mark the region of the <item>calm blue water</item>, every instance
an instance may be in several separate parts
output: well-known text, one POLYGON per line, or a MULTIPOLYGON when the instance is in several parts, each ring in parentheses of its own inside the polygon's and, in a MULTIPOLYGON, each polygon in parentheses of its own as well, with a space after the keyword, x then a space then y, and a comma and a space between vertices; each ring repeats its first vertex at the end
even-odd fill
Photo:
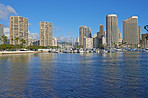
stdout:
POLYGON ((0 55, 0 98, 11 97, 9 98, 16 97, 23 97, 36 98, 40 97, 44 98, 48 97, 69 98, 75 97, 76 98, 80 97, 85 98, 104 98, 102 97, 108 98, 115 97, 122 98, 126 98, 126 97, 130 98, 134 97, 135 98, 141 98, 148 97, 148 53, 128 52, 123 53, 101 54, 54 54, 46 53, 34 54, 4 55, 0 55))

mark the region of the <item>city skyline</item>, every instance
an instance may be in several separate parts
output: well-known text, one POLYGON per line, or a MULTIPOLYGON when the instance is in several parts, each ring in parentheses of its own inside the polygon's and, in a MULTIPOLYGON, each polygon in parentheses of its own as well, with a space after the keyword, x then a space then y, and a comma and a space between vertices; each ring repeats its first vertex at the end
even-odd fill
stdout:
MULTIPOLYGON (((45 0, 44 2, 37 1, 35 5, 34 4, 32 9, 31 5, 34 1, 20 1, 18 0, 12 1, 3 0, 0 2, 1 8, 5 8, 12 7, 13 9, 11 14, 10 14, 6 16, 15 15, 25 17, 29 19, 29 30, 31 33, 35 33, 39 34, 39 26, 38 26, 40 21, 47 21, 53 23, 53 36, 64 35, 65 38, 67 33, 67 32, 72 33, 73 33, 74 37, 75 38, 79 36, 79 28, 82 24, 83 25, 90 27, 92 30, 92 35, 96 34, 98 30, 99 25, 102 24, 104 25, 104 30, 106 30, 106 23, 105 16, 109 14, 117 14, 118 18, 119 32, 121 32, 123 36, 122 21, 124 20, 131 16, 138 16, 139 18, 138 24, 141 26, 141 34, 147 33, 146 32, 143 27, 147 24, 146 22, 148 19, 146 18, 146 14, 142 12, 145 9, 146 5, 144 2, 144 0, 139 2, 136 0, 134 0, 134 6, 130 6, 131 2, 133 1, 128 1, 126 8, 124 8, 120 7, 122 3, 126 3, 126 0, 123 2, 122 0, 120 3, 116 3, 114 4, 110 1, 109 0, 107 4, 104 0, 102 3, 102 5, 98 6, 96 5, 100 3, 101 2, 95 0, 91 2, 87 1, 87 0, 84 2, 83 0, 78 2, 77 0, 72 2, 68 1, 66 3, 66 0, 57 2, 55 1, 51 1, 51 6, 47 6, 50 2, 45 0), (45 7, 48 9, 43 11, 41 10, 45 7), (105 4, 110 6, 105 6, 102 8, 103 4, 104 6, 105 4), (40 4, 41 8, 36 7, 40 4), (137 6, 142 6, 137 8, 133 7, 137 6), (27 3, 27 7, 27 9, 25 5, 27 3), (54 5, 58 5, 55 8, 54 5), (52 10, 47 11, 51 8, 52 10), (82 6, 80 4, 84 3, 82 6), (87 11, 91 13, 86 13, 87 11), (29 3, 28 4, 27 2, 31 2, 29 3), (90 7, 86 6, 89 5, 90 7), (111 5, 108 4, 110 3, 111 5), (62 5, 67 5, 65 6, 62 5), (77 6, 78 8, 75 7, 77 6), (83 8, 82 10, 80 9, 83 8)), ((6 27, 9 27, 9 19, 3 19, 2 14, 0 17, 1 24, 3 24, 6 30, 6 27)), ((114 0, 115 3, 118 0, 114 0)), ((0 11, 1 14, 3 12, 1 11, 0 11)))

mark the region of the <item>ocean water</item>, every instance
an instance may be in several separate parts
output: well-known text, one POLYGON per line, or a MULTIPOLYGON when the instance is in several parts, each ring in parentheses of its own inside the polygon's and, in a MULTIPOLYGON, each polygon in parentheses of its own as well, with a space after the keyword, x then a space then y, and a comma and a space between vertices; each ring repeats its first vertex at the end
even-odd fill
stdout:
POLYGON ((13 98, 19 97, 38 98, 112 98, 116 97, 121 98, 144 98, 148 97, 148 53, 136 52, 118 52, 120 53, 88 54, 90 53, 84 54, 54 54, 50 53, 28 54, 4 55, 0 55, 0 98, 8 98, 6 97, 13 98))

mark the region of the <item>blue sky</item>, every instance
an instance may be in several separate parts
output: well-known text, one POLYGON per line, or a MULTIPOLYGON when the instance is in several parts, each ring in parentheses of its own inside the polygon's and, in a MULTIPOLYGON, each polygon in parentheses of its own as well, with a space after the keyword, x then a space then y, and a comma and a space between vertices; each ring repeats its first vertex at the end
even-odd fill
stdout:
MULTIPOLYGON (((16 12, 18 16, 22 16, 28 18, 31 25, 29 27, 29 31, 32 33, 39 33, 39 22, 41 21, 45 21, 53 23, 54 29, 54 36, 57 36, 64 35, 66 38, 68 31, 71 36, 73 33, 73 37, 78 37, 79 35, 79 28, 82 24, 83 25, 90 27, 92 30, 92 34, 96 34, 99 29, 99 25, 102 24, 104 25, 104 29, 106 29, 106 15, 111 14, 117 14, 119 27, 119 30, 122 34, 122 21, 130 17, 131 16, 135 15, 139 17, 139 24, 141 27, 141 34, 146 33, 146 32, 143 28, 144 26, 148 24, 148 14, 147 10, 148 8, 147 3, 148 5, 148 0, 1 0, 0 3, 6 6, 8 5, 12 7, 16 12)), ((0 23, 6 25, 4 26, 9 26, 9 19, 0 19, 0 23)))

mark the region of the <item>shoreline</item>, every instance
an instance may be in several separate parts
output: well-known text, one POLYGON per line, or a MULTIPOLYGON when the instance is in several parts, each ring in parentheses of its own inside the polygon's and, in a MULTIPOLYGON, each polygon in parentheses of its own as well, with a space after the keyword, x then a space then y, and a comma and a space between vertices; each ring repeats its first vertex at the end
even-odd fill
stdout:
POLYGON ((22 54, 35 53, 42 53, 42 51, 0 51, 0 55, 7 54, 22 54))
MULTIPOLYGON (((24 54, 35 53, 33 54, 38 53, 50 53, 47 51, 0 51, 0 55, 7 54, 24 54)), ((110 53, 123 52, 143 52, 141 51, 118 51, 114 52, 107 52, 110 53)), ((86 53, 86 54, 90 52, 81 52, 83 53, 77 53, 80 54, 86 53)), ((60 52, 58 53, 62 53, 66 54, 68 53, 60 52)), ((75 54, 73 51, 71 54, 75 54)), ((105 52, 99 52, 102 53, 107 53, 105 52)), ((56 53, 54 52, 49 52, 52 53, 56 53)), ((92 51, 91 53, 93 53, 92 51)), ((70 53, 70 52, 69 51, 69 53, 70 53)), ((99 53, 98 52, 98 54, 99 54, 99 53)))

